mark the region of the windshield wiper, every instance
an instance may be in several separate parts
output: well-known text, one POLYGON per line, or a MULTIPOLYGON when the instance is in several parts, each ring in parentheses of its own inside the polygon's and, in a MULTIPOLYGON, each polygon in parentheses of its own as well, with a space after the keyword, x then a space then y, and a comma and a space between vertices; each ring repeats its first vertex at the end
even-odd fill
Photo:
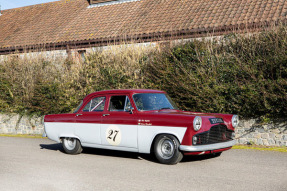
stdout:
POLYGON ((172 109, 170 107, 167 107, 159 109, 159 111, 167 109, 172 109))

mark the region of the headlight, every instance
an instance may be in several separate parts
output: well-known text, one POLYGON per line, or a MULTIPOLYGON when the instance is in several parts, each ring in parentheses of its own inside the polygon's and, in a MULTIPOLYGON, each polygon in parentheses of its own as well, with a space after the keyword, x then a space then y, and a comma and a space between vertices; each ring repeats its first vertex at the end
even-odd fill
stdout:
POLYGON ((202 118, 198 116, 194 118, 193 125, 195 131, 201 130, 200 129, 202 125, 202 118))
POLYGON ((239 123, 239 119, 238 115, 233 115, 232 120, 232 125, 235 129, 237 127, 239 123))

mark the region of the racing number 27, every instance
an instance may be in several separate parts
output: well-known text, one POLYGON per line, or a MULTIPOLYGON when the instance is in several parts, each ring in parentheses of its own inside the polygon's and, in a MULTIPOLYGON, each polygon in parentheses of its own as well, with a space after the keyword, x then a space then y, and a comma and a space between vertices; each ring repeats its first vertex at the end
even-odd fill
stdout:
POLYGON ((111 139, 115 142, 117 136, 119 131, 117 130, 110 130, 108 134, 110 135, 106 138, 111 139))

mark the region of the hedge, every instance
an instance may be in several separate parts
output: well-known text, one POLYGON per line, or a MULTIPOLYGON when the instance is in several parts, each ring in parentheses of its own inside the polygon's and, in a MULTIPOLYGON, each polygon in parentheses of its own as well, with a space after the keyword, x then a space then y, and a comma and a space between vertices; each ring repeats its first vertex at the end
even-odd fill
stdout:
POLYGON ((61 59, 54 62, 42 57, 34 58, 11 58, 0 63, 0 111, 5 112, 12 112, 44 115, 42 114, 71 112, 84 96, 92 92, 107 89, 147 88, 165 90, 178 103, 179 107, 185 110, 220 113, 235 113, 246 118, 260 117, 277 118, 284 118, 287 114, 287 27, 281 27, 273 30, 251 35, 244 35, 232 34, 224 37, 219 40, 196 40, 173 47, 157 48, 147 50, 139 48, 125 48, 108 51, 100 51, 87 55, 85 64, 61 59))

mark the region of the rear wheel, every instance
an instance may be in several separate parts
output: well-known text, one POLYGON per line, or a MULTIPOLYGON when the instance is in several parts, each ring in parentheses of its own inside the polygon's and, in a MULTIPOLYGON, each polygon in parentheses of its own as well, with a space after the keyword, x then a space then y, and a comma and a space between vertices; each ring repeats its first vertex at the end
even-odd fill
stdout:
POLYGON ((156 138, 154 146, 154 150, 156 158, 158 159, 160 163, 167 164, 176 164, 182 160, 183 156, 183 155, 179 150, 179 141, 174 136, 165 134, 164 135, 160 135, 156 138))
POLYGON ((80 154, 82 151, 83 150, 79 140, 74 138, 63 138, 62 140, 62 144, 64 149, 66 153, 71 154, 80 154))

